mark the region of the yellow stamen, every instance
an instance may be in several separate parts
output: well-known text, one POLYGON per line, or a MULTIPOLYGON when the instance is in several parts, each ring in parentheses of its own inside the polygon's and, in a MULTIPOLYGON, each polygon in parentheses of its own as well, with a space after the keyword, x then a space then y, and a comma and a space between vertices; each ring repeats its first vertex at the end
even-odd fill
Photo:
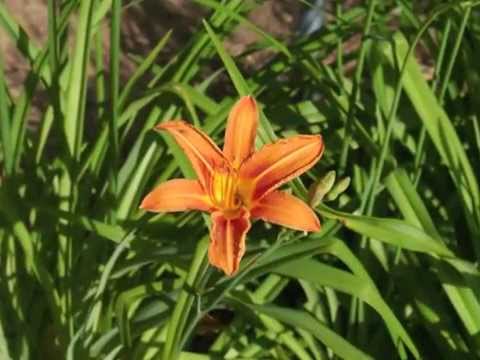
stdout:
POLYGON ((235 171, 231 169, 217 169, 213 175, 210 188, 210 194, 212 202, 219 208, 225 210, 233 210, 238 209, 241 205, 241 200, 238 191, 238 177, 235 171))

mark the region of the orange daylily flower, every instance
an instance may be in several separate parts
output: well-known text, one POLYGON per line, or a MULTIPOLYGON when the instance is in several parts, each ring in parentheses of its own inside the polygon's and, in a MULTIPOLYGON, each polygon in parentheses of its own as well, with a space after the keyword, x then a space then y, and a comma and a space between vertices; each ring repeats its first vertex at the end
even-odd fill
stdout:
POLYGON ((324 148, 321 135, 298 135, 267 145, 255 152, 255 140, 259 117, 257 105, 253 97, 245 95, 233 106, 228 118, 223 151, 205 134, 184 121, 170 121, 157 125, 156 129, 171 134, 189 159, 198 177, 198 180, 173 179, 159 185, 143 199, 140 207, 145 210, 156 212, 172 212, 194 210, 210 212, 212 221, 209 250, 209 260, 211 264, 221 269, 230 276, 238 272, 240 261, 245 252, 245 238, 253 219, 259 219, 297 230, 314 232, 320 230, 319 220, 310 207, 301 200, 285 192, 276 190, 283 184, 311 168, 321 158, 324 148))

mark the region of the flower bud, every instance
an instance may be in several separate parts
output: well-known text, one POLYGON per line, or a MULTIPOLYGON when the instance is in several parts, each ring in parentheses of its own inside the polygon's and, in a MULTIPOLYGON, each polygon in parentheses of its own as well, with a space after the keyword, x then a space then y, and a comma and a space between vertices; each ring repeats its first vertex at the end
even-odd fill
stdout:
POLYGON ((310 206, 315 207, 321 202, 324 197, 332 188, 334 184, 336 176, 336 172, 333 170, 330 171, 320 179, 317 182, 313 183, 309 190, 309 195, 308 197, 310 206))
POLYGON ((338 196, 347 190, 349 186, 351 181, 351 177, 346 177, 337 182, 330 192, 328 193, 327 197, 327 201, 332 201, 336 200, 338 196))

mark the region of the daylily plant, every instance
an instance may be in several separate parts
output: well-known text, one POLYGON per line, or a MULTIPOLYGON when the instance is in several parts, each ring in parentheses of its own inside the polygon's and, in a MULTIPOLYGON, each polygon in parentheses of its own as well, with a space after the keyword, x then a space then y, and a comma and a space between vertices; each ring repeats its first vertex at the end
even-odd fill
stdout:
POLYGON ((158 124, 155 129, 171 134, 189 159, 197 175, 198 180, 180 179, 173 179, 159 185, 142 200, 141 209, 156 212, 173 212, 191 210, 198 210, 211 213, 212 220, 209 250, 209 262, 230 276, 238 272, 240 261, 245 252, 245 242, 246 234, 251 226, 251 220, 258 219, 297 230, 313 232, 320 230, 320 222, 310 207, 298 198, 277 189, 283 184, 311 168, 321 158, 324 148, 321 135, 298 135, 263 146, 260 150, 255 151, 255 140, 259 117, 257 105, 253 97, 245 96, 240 99, 231 110, 228 118, 223 151, 205 134, 184 121, 176 120, 158 124))

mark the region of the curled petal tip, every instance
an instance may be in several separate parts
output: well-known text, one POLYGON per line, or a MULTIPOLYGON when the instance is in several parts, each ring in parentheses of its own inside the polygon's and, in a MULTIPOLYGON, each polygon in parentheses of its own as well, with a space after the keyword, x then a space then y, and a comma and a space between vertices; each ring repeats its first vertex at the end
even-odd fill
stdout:
POLYGON ((142 202, 139 206, 138 209, 145 210, 146 210, 146 207, 144 203, 145 203, 145 199, 144 198, 142 202))
POLYGON ((249 104, 255 106, 256 108, 256 103, 255 98, 251 95, 245 95, 247 96, 243 96, 240 100, 242 102, 247 102, 247 100, 249 104))
POLYGON ((143 199, 140 205, 139 204, 139 209, 147 211, 153 207, 151 198, 150 194, 147 194, 143 199))
POLYGON ((171 129, 172 127, 176 127, 180 125, 187 125, 188 127, 188 123, 182 120, 169 120, 171 121, 162 122, 157 124, 154 128, 154 129, 159 131, 171 129))
POLYGON ((321 226, 320 222, 317 217, 315 224, 314 224, 311 229, 307 229, 306 231, 313 232, 319 232, 321 230, 321 226))
POLYGON ((250 95, 246 95, 248 96, 243 96, 239 101, 239 105, 245 107, 249 107, 251 111, 257 112, 257 103, 254 97, 250 95))

